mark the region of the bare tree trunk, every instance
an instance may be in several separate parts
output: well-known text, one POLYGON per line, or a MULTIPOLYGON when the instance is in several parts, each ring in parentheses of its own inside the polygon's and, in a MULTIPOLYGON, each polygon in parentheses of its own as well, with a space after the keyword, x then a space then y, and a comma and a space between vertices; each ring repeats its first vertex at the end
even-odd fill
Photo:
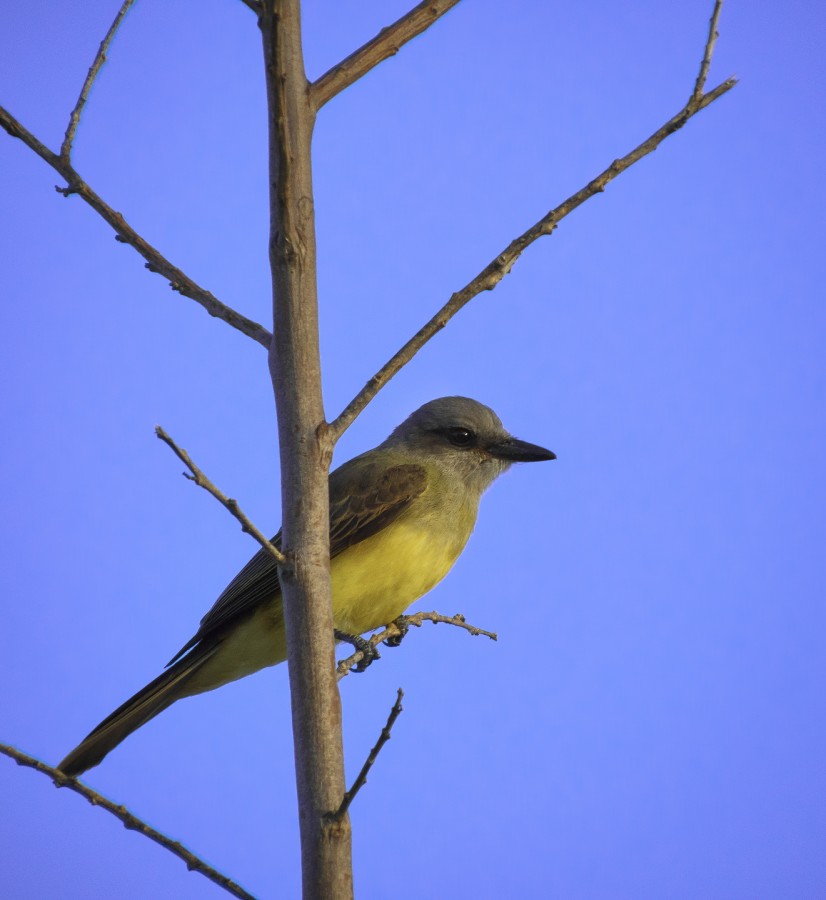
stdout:
POLYGON ((338 810, 345 792, 340 698, 335 678, 333 628, 329 570, 328 499, 327 478, 332 451, 322 403, 317 308, 316 255, 311 165, 311 143, 315 114, 310 102, 302 54, 299 0, 266 0, 261 18, 269 108, 271 233, 270 252, 273 285, 274 335, 269 357, 277 410, 280 443, 283 516, 283 545, 289 562, 281 571, 287 634, 302 855, 304 898, 352 898, 351 832, 349 818, 328 816, 338 810))
MULTIPOLYGON (((130 245, 145 259, 147 268, 165 277, 175 291, 200 303, 207 311, 267 348, 278 416, 283 506, 283 556, 242 513, 238 503, 221 492, 160 427, 157 432, 192 472, 193 480, 216 497, 279 562, 286 620, 302 856, 303 893, 306 900, 350 900, 353 895, 350 824, 347 809, 363 784, 401 709, 401 690, 383 730, 350 791, 345 792, 340 699, 336 683, 329 563, 328 471, 334 443, 378 392, 463 307, 482 292, 494 289, 530 244, 555 230, 559 222, 646 155, 736 84, 732 77, 705 91, 723 0, 715 0, 699 72, 686 105, 647 139, 621 157, 521 234, 448 301, 374 376, 330 425, 325 420, 321 391, 311 153, 312 134, 317 110, 444 15, 459 0, 424 0, 310 85, 304 72, 300 20, 300 0, 242 0, 257 15, 262 31, 267 85, 270 156, 270 257, 272 273, 274 334, 223 303, 171 263, 81 178, 71 162, 72 147, 81 115, 115 32, 134 0, 125 0, 95 57, 70 118, 59 154, 49 148, 1 106, 0 128, 20 140, 64 178, 67 186, 56 189, 66 196, 77 195, 113 227, 117 240, 130 245)), ((237 897, 252 898, 243 888, 120 806, 50 766, 6 744, 0 744, 0 752, 77 792, 171 852, 237 897)), ((409 623, 449 622, 474 634, 496 635, 468 625, 463 616, 446 617, 434 612, 409 616, 409 623)), ((392 624, 369 639, 373 645, 402 633, 392 624)), ((362 656, 358 652, 338 666, 342 678, 362 656)))

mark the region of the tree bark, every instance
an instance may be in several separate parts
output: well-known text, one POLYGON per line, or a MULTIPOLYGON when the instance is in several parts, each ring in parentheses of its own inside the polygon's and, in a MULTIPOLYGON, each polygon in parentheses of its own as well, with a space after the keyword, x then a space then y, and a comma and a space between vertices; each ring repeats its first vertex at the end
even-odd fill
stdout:
POLYGON ((332 452, 322 401, 317 308, 316 257, 311 161, 311 143, 314 119, 303 62, 299 0, 266 0, 261 16, 268 97, 271 225, 269 249, 272 274, 274 328, 269 360, 277 408, 281 464, 283 548, 289 563, 280 569, 286 621, 302 857, 303 897, 337 900, 353 897, 350 820, 334 818, 345 793, 340 699, 335 677, 333 625, 329 570, 328 495, 327 479, 332 452))

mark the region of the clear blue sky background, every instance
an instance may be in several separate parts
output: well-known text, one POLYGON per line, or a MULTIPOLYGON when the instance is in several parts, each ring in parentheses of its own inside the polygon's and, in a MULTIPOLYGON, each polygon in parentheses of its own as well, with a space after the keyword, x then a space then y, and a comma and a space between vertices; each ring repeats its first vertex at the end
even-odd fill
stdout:
MULTIPOLYGON (((475 536, 450 577, 421 604, 500 632, 498 645, 443 627, 422 629, 368 673, 343 683, 348 773, 355 776, 401 684, 406 710, 353 810, 356 885, 359 898, 813 898, 826 896, 826 688, 824 586, 824 9, 820 4, 727 3, 711 83, 737 72, 743 83, 532 248, 496 292, 479 297, 381 395, 340 443, 337 462, 374 445, 425 399, 461 392, 493 405, 513 433, 556 450, 557 463, 514 469, 486 495, 475 536)), ((280 523, 274 414, 264 351, 172 291, 80 201, 55 195, 56 176, 20 143, 0 135, 3 326, 3 501, 0 738, 54 763, 114 707, 158 672, 255 547, 216 502, 181 478, 181 466, 152 433, 160 422, 266 531, 280 523)), ((683 105, 697 73, 711 2, 466 3, 322 111, 314 144, 326 409, 333 416, 411 332, 522 230, 647 136, 683 105)), ((254 17, 239 1, 141 2, 128 18, 92 97, 76 143, 76 165, 92 186, 167 256, 219 297, 265 325, 269 318, 265 113, 260 44, 254 17)), ((298 847, 286 670, 278 668, 172 708, 117 749, 87 781, 188 845, 262 898, 299 896, 298 847)), ((40 776, 0 758, 0 893, 11 898, 204 898, 224 895, 166 853, 40 776)), ((116 0, 2 5, 0 101, 54 148, 88 66, 116 10, 116 0)), ((406 2, 307 0, 304 20, 308 72, 315 77, 406 10, 406 2)))

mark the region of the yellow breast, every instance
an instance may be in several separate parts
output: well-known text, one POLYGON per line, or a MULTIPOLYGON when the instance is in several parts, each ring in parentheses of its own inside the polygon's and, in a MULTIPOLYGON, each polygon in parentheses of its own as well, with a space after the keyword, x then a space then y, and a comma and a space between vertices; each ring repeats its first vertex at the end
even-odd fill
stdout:
POLYGON ((451 534, 434 534, 434 528, 398 520, 383 531, 346 550, 331 562, 331 574, 334 620, 337 628, 350 634, 361 634, 387 624, 403 613, 414 601, 433 588, 450 570, 464 547, 472 529, 475 516, 465 523, 452 522, 451 534))

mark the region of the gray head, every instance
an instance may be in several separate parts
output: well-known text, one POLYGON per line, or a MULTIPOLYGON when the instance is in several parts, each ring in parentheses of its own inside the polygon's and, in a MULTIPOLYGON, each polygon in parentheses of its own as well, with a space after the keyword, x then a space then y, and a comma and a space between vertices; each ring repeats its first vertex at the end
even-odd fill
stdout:
POLYGON ((469 398, 455 396, 436 399, 423 405, 398 426, 381 446, 409 450, 417 455, 426 454, 429 459, 460 474, 468 487, 481 492, 514 462, 530 462, 556 459, 555 454, 541 447, 516 439, 507 432, 496 414, 489 407, 469 398))

